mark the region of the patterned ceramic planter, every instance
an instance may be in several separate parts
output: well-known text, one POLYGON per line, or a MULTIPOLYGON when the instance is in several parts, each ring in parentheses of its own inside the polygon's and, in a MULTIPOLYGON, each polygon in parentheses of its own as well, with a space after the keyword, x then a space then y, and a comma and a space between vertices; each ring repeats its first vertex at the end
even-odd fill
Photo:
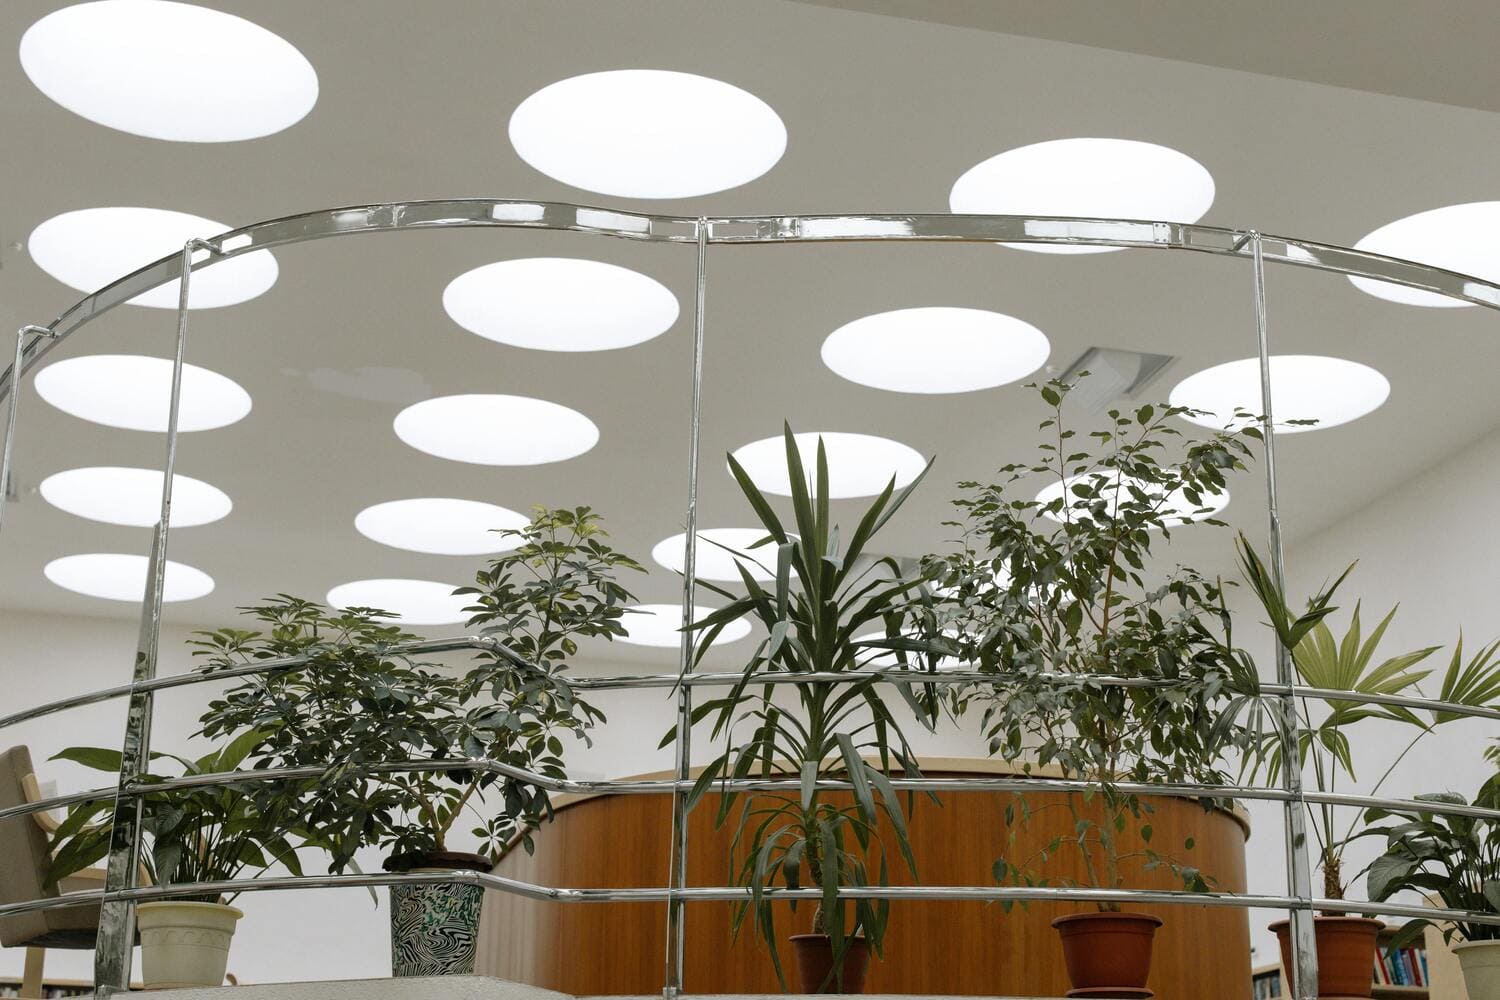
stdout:
MULTIPOLYGON (((473 974, 477 937, 484 892, 481 886, 453 884, 390 886, 392 950, 392 976, 397 977, 473 974)), ((390 870, 415 872, 458 869, 488 872, 492 868, 488 859, 470 854, 445 853, 411 857, 394 858, 385 865, 390 870)))

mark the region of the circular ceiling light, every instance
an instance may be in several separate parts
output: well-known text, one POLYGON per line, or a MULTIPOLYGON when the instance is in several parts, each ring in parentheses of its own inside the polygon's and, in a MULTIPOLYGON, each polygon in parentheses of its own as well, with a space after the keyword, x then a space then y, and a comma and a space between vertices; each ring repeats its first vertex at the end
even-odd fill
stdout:
MULTIPOLYGON (((1005 151, 972 167, 957 180, 950 193, 950 207, 954 213, 1029 216, 1059 216, 1109 220, 1142 220, 1196 223, 1211 207, 1216 191, 1211 173, 1194 159, 1174 149, 1141 141, 1107 138, 1069 138, 1033 144, 1005 151)), ((1100 253, 1124 248, 1029 243, 1005 245, 1029 251, 1052 253, 1100 253)))
POLYGON ((451 318, 462 327, 489 340, 523 348, 569 352, 611 350, 643 343, 667 331, 677 320, 680 307, 675 296, 660 282, 630 269, 593 260, 549 257, 507 260, 481 266, 455 278, 444 291, 443 306, 451 318))
POLYGON ((659 199, 685 198, 734 188, 760 177, 779 161, 787 144, 786 128, 777 113, 761 99, 729 83, 693 74, 663 70, 631 69, 591 73, 562 80, 538 90, 519 105, 509 121, 509 138, 520 158, 542 173, 570 186, 612 196, 659 199))
POLYGON ((521 530, 531 522, 526 515, 492 504, 452 498, 414 498, 380 503, 364 509, 355 517, 355 527, 364 536, 379 543, 406 550, 439 555, 474 555, 499 553, 515 548, 520 541, 504 532, 521 530))
POLYGON ((1050 353, 1050 341, 1039 329, 1014 317, 986 310, 954 307, 918 307, 878 313, 852 321, 831 333, 821 347, 823 363, 839 376, 864 386, 899 392, 931 394, 969 392, 1003 385, 1024 377, 1042 367, 1050 353))
MULTIPOLYGON (((1373 412, 1385 402, 1391 389, 1388 381, 1378 370, 1362 364, 1334 357, 1302 355, 1271 356, 1272 411, 1278 435, 1325 429, 1347 423, 1373 412), (1314 424, 1290 424, 1294 420, 1314 420, 1314 424)), ((1235 426, 1237 409, 1256 416, 1263 411, 1259 359, 1253 358, 1224 363, 1198 372, 1178 383, 1170 393, 1170 404, 1208 412, 1206 416, 1184 416, 1190 422, 1214 429, 1235 426)))
MULTIPOLYGON (((682 641, 682 606, 669 604, 648 604, 630 607, 620 620, 627 633, 619 638, 630 644, 658 647, 679 647, 682 641)), ((745 638, 750 632, 750 625, 742 619, 727 623, 713 642, 715 646, 745 638)), ((694 605, 693 620, 698 621, 713 613, 714 609, 694 605)))
MULTIPOLYGON (((879 495, 894 476, 897 489, 908 485, 920 475, 927 463, 917 451, 899 442, 872 435, 838 432, 811 432, 795 434, 796 445, 811 488, 814 478, 819 437, 823 440, 829 471, 829 499, 842 499, 879 495)), ((761 491, 790 497, 791 491, 784 438, 779 436, 745 444, 732 454, 761 491)))
MULTIPOLYGON (((769 538, 768 532, 760 528, 716 528, 699 530, 695 558, 696 578, 722 582, 743 582, 735 566, 742 565, 753 580, 762 581, 774 580, 777 560, 777 546, 773 539, 753 548, 757 543, 769 538)), ((680 533, 663 540, 652 548, 652 558, 659 565, 673 572, 684 573, 686 533, 680 533)))
MULTIPOLYGON (((44 499, 58 509, 91 520, 118 525, 152 527, 159 521, 163 474, 160 470, 120 467, 86 467, 56 473, 41 481, 39 491, 44 499)), ((207 483, 174 473, 170 523, 173 528, 203 525, 221 519, 232 510, 232 502, 226 493, 207 483)))
MULTIPOLYGON (((77 291, 92 292, 167 255, 180 252, 189 239, 211 237, 227 231, 229 226, 186 213, 142 207, 101 207, 66 212, 37 225, 28 241, 28 250, 35 263, 49 275, 77 291)), ((215 308, 241 303, 265 293, 278 279, 278 264, 269 251, 260 250, 223 260, 194 271, 190 281, 189 308, 215 308)), ((178 304, 180 280, 174 280, 130 299, 130 304, 175 310, 178 304)))
POLYGON ((36 21, 21 38, 19 56, 24 72, 45 96, 87 120, 135 135, 183 142, 222 142, 252 139, 281 131, 305 117, 318 98, 318 76, 309 61, 288 41, 245 19, 207 7, 164 0, 101 0, 62 8, 36 21))
POLYGON ((371 608, 390 613, 378 619, 406 626, 450 624, 466 621, 469 616, 464 609, 474 603, 472 595, 454 595, 455 586, 443 583, 408 579, 365 579, 337 585, 328 592, 326 600, 330 606, 341 609, 354 608, 371 608))
MULTIPOLYGON (((1495 243, 1495 233, 1500 227, 1500 200, 1448 206, 1419 213, 1390 223, 1373 231, 1355 244, 1355 249, 1423 263, 1494 282, 1500 282, 1500 250, 1495 243)), ((1363 292, 1394 302, 1440 308, 1465 307, 1473 303, 1378 280, 1351 276, 1349 280, 1363 292)))
POLYGON ((400 439, 417 450, 442 458, 483 465, 512 466, 538 465, 566 460, 587 452, 598 442, 599 430, 586 416, 562 405, 530 397, 496 394, 470 394, 439 397, 414 404, 401 411, 394 420, 394 430, 400 439))
MULTIPOLYGON (((147 556, 117 553, 87 553, 68 556, 53 560, 44 567, 44 575, 53 583, 65 589, 87 596, 116 601, 141 602, 145 596, 148 561, 147 556)), ((181 602, 200 598, 214 591, 214 580, 196 568, 169 560, 164 567, 163 602, 181 602)))
MULTIPOLYGON (((165 359, 135 355, 89 355, 57 361, 38 372, 33 381, 37 392, 48 403, 76 417, 108 426, 134 430, 166 432, 173 363, 165 359)), ((250 413, 252 403, 247 392, 226 376, 187 363, 183 366, 178 429, 184 432, 208 430, 231 425, 250 413)))
MULTIPOLYGON (((1230 503, 1230 493, 1226 489, 1218 493, 1207 493, 1201 496, 1202 505, 1192 504, 1180 490, 1166 497, 1160 508, 1161 515, 1169 525, 1173 523, 1183 524, 1215 516, 1230 503)), ((1159 485, 1121 476, 1113 470, 1103 469, 1077 477, 1080 482, 1087 481, 1094 475, 1106 476, 1110 480, 1100 486, 1100 493, 1107 495, 1113 490, 1113 495, 1106 506, 1106 516, 1112 516, 1121 501, 1132 500, 1129 489, 1133 484, 1152 499, 1162 496, 1162 489, 1159 485)), ((1060 479, 1037 494, 1036 501, 1044 507, 1063 497, 1068 481, 1060 479)), ((1081 499, 1069 493, 1066 507, 1072 509, 1075 517, 1084 512, 1071 506, 1081 499)), ((1066 520, 1062 515, 1049 512, 1044 515, 1060 523, 1066 520)))

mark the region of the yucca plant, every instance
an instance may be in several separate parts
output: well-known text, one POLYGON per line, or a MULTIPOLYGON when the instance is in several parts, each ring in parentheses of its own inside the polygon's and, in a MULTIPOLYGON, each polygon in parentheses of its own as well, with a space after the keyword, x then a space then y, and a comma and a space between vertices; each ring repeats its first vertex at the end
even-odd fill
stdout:
MULTIPOLYGON (((790 531, 732 454, 727 460, 733 475, 766 531, 767 568, 774 566, 775 582, 767 589, 740 565, 744 595, 699 581, 729 603, 692 626, 701 630, 694 663, 700 662, 724 627, 740 619, 753 619, 767 631, 727 694, 699 705, 693 719, 713 718, 713 737, 724 749, 707 764, 688 797, 691 807, 721 779, 797 775, 800 795, 748 794, 740 806, 733 844, 738 884, 748 887, 750 898, 736 906, 733 923, 736 936, 749 916, 768 945, 783 989, 787 983, 778 955, 772 885, 819 887, 824 892, 813 921, 814 933, 827 933, 834 958, 829 978, 842 982, 843 958, 860 935, 878 956, 888 925, 888 901, 838 899, 839 888, 888 884, 888 863, 878 827, 884 817, 905 867, 916 872, 906 828, 907 813, 887 774, 920 775, 910 748, 874 677, 789 685, 780 699, 774 686, 756 683, 769 674, 850 674, 898 651, 901 662, 915 672, 949 649, 905 637, 904 621, 926 578, 905 574, 894 558, 869 555, 867 546, 921 482, 922 475, 898 493, 894 478, 864 511, 853 531, 844 536, 830 515, 827 456, 820 438, 811 483, 789 426, 785 438, 794 521, 790 531), (820 786, 831 779, 852 785, 852 798, 820 786), (857 639, 876 628, 883 637, 857 639)), ((741 795, 729 788, 722 793, 716 821, 727 824, 741 795)), ((929 721, 921 694, 905 683, 895 685, 924 721, 929 721)))
MULTIPOLYGON (((1358 601, 1342 636, 1337 638, 1325 619, 1338 610, 1329 600, 1353 569, 1353 564, 1312 600, 1303 616, 1293 612, 1264 562, 1241 535, 1238 546, 1243 575, 1260 602, 1284 647, 1290 649, 1297 678, 1302 685, 1331 691, 1384 696, 1424 696, 1422 685, 1434 672, 1418 665, 1443 647, 1431 646, 1380 658, 1378 649, 1397 610, 1394 606, 1368 635, 1364 633, 1358 601)), ((1365 793, 1376 796, 1402 760, 1436 728, 1465 717, 1454 712, 1365 703, 1328 696, 1298 698, 1298 767, 1310 765, 1315 788, 1321 792, 1347 791, 1358 781, 1349 737, 1351 727, 1372 718, 1407 725, 1414 733, 1365 793)), ((1442 674, 1437 700, 1470 707, 1490 707, 1500 701, 1500 641, 1486 645, 1467 658, 1460 634, 1442 674)), ((1356 837, 1359 815, 1341 827, 1334 807, 1322 803, 1309 810, 1310 824, 1317 841, 1326 899, 1345 899, 1343 864, 1346 847, 1356 837)), ((1270 726, 1262 735, 1252 766, 1264 766, 1268 780, 1275 781, 1284 765, 1281 728, 1289 723, 1268 700, 1270 726)))

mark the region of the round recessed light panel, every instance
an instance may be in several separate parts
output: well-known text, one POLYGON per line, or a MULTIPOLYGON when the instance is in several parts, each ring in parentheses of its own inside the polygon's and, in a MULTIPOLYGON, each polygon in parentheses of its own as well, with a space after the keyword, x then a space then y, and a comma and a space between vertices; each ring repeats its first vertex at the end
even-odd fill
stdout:
MULTIPOLYGON (((63 557, 49 562, 44 568, 44 575, 53 583, 65 589, 87 596, 116 601, 141 602, 145 596, 148 561, 147 556, 118 553, 87 553, 63 557)), ((212 578, 196 568, 168 560, 165 566, 163 589, 163 602, 180 602, 200 598, 212 592, 215 586, 212 578)))
POLYGON ((451 318, 463 328, 493 341, 523 348, 570 352, 610 350, 636 345, 662 334, 676 322, 680 310, 677 299, 662 283, 630 269, 593 260, 554 257, 506 260, 482 266, 455 278, 444 291, 443 306, 451 318))
MULTIPOLYGON (((27 249, 36 264, 49 275, 79 292, 92 292, 169 254, 179 253, 189 239, 213 237, 230 229, 226 225, 186 213, 142 207, 102 207, 72 211, 50 218, 32 230, 27 249)), ((269 251, 260 250, 223 260, 195 270, 190 280, 189 308, 216 308, 247 301, 265 293, 277 281, 278 265, 269 251)), ((178 304, 180 280, 175 280, 131 298, 130 304, 175 310, 178 304)))
MULTIPOLYGON (((54 406, 76 417, 108 426, 134 430, 161 432, 167 431, 173 363, 165 359, 135 355, 89 355, 57 361, 38 372, 33 381, 38 395, 54 406)), ((211 430, 233 424, 248 414, 252 406, 250 396, 237 383, 213 371, 189 364, 183 366, 179 418, 180 432, 211 430)))
MULTIPOLYGON (((1323 429, 1347 423, 1373 412, 1385 402, 1391 389, 1388 381, 1378 370, 1359 363, 1332 357, 1301 355, 1271 356, 1272 411, 1278 435, 1323 429), (1295 421, 1315 420, 1313 424, 1291 424, 1295 421)), ((1226 363, 1197 372, 1177 384, 1170 393, 1170 404, 1208 412, 1206 416, 1185 416, 1188 421, 1210 428, 1224 428, 1256 421, 1234 419, 1237 409, 1256 416, 1263 411, 1259 359, 1251 358, 1226 363)))
POLYGON ((786 128, 777 113, 761 99, 729 83, 688 73, 643 69, 627 69, 586 74, 558 81, 532 94, 517 107, 509 122, 509 137, 518 155, 538 171, 563 183, 592 192, 631 198, 670 199, 701 195, 737 187, 761 176, 779 161, 787 144, 786 128))
POLYGON ((398 414, 393 425, 397 436, 408 445, 437 457, 477 464, 503 466, 528 466, 567 460, 589 451, 598 441, 600 431, 586 416, 562 405, 530 397, 496 394, 471 394, 440 397, 413 404, 398 414))
MULTIPOLYGON (((163 474, 159 470, 119 467, 86 467, 52 474, 40 483, 39 490, 44 499, 58 509, 83 518, 110 524, 146 527, 154 526, 159 520, 163 474)), ((232 502, 224 492, 205 482, 174 473, 170 525, 174 528, 195 526, 214 522, 226 516, 232 508, 232 502)))
MULTIPOLYGON (((816 460, 819 438, 823 441, 829 472, 829 499, 842 499, 879 495, 894 476, 897 489, 912 483, 928 464, 917 451, 896 441, 872 435, 838 432, 796 433, 795 440, 811 491, 816 474, 816 460)), ((762 491, 790 497, 791 489, 784 438, 779 436, 752 442, 734 451, 734 457, 762 491)))
POLYGON ((822 361, 839 376, 865 386, 899 392, 928 394, 965 392, 997 387, 1020 379, 1042 367, 1050 353, 1050 341, 1040 330, 1021 320, 993 311, 954 307, 918 307, 878 313, 848 323, 828 336, 821 348, 822 361))
MULTIPOLYGON (((1201 495, 1202 504, 1195 505, 1179 490, 1166 497, 1160 508, 1163 519, 1170 523, 1183 524, 1215 516, 1229 504, 1231 498, 1227 489, 1221 492, 1201 495)), ((1112 495, 1106 506, 1105 516, 1112 516, 1120 503, 1132 500, 1131 487, 1137 487, 1148 497, 1155 499, 1162 496, 1162 488, 1158 485, 1120 475, 1112 470, 1103 469, 1077 477, 1080 482, 1088 482, 1093 475, 1107 476, 1108 481, 1100 486, 1101 495, 1112 495)), ((1064 497, 1067 481, 1059 480, 1037 493, 1036 501, 1044 507, 1064 497)), ((1073 517, 1088 516, 1086 511, 1072 506, 1082 499, 1068 493, 1064 510, 1058 513, 1047 512, 1045 516, 1062 523, 1069 511, 1073 517)))
MULTIPOLYGON (((954 213, 1029 216, 1059 216, 1109 220, 1145 220, 1188 223, 1197 222, 1212 205, 1216 189, 1209 171, 1192 158, 1174 149, 1141 141, 1107 138, 1068 138, 1015 148, 978 163, 959 178, 950 192, 950 207, 954 213)), ((1040 243, 1004 244, 1022 250, 1051 253, 1100 253, 1123 248, 1040 243)))
POLYGON ((19 55, 23 71, 44 94, 63 107, 95 123, 144 137, 184 142, 221 142, 251 139, 281 131, 305 117, 318 98, 318 76, 308 60, 286 40, 243 18, 199 5, 158 0, 101 0, 62 8, 36 21, 21 38, 19 55))
MULTIPOLYGON (((627 633, 620 640, 631 644, 657 647, 679 647, 682 641, 682 605, 648 604, 630 607, 620 620, 627 633)), ((736 620, 726 624, 714 641, 715 646, 741 639, 749 634, 750 626, 745 620, 736 620)), ((694 605, 693 620, 698 621, 713 613, 714 609, 694 605)))
POLYGON ((379 543, 406 550, 441 555, 474 555, 500 553, 514 548, 520 543, 516 536, 504 533, 525 528, 530 520, 526 515, 492 504, 452 498, 414 498, 384 502, 364 509, 355 517, 355 527, 363 535, 379 543))
MULTIPOLYGON (((1390 223, 1370 233, 1355 244, 1355 249, 1419 262, 1494 282, 1500 282, 1500 251, 1494 236, 1500 228, 1500 200, 1448 206, 1419 213, 1390 223)), ((1469 306, 1473 303, 1378 280, 1351 276, 1350 281, 1362 291, 1389 301, 1431 307, 1448 308, 1469 306)))
POLYGON ((455 587, 450 584, 410 579, 368 579, 355 581, 336 586, 329 591, 326 599, 329 605, 341 609, 361 607, 387 612, 388 616, 379 616, 381 620, 403 625, 428 625, 451 624, 465 621, 469 616, 463 609, 474 603, 472 595, 454 595, 455 587))
MULTIPOLYGON (((717 528, 699 530, 695 558, 696 578, 722 582, 743 582, 735 566, 743 566, 752 579, 763 582, 775 579, 778 546, 765 530, 760 528, 717 528)), ((673 572, 684 573, 686 533, 681 533, 663 540, 652 548, 652 558, 659 565, 673 572)))

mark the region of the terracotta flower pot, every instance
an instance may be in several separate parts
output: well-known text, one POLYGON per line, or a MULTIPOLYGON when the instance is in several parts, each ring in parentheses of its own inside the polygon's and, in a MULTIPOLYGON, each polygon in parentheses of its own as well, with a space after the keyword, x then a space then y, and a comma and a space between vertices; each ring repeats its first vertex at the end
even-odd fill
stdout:
MULTIPOLYGON (((1367 918, 1346 916, 1317 916, 1314 921, 1318 964, 1318 997, 1337 998, 1366 998, 1372 995, 1373 972, 1379 933, 1385 925, 1381 921, 1367 918)), ((1272 924, 1269 929, 1276 933, 1280 946, 1283 967, 1289 982, 1291 965, 1290 922, 1284 919, 1272 924)))
MULTIPOLYGON (((391 885, 390 889, 392 957, 392 977, 473 974, 478 930, 484 891, 482 886, 458 884, 391 885)), ((488 872, 493 868, 489 860, 479 855, 453 852, 436 852, 427 854, 395 856, 384 863, 387 871, 414 872, 455 869, 488 872)))
POLYGON ((843 957, 842 977, 831 975, 833 964, 833 950, 830 936, 823 934, 791 935, 798 972, 799 992, 806 994, 830 993, 851 994, 862 993, 869 959, 869 946, 861 936, 850 941, 843 957))
POLYGON ((1068 975, 1073 987, 1067 997, 1113 998, 1151 998, 1154 994, 1146 986, 1151 964, 1154 934, 1163 920, 1146 914, 1116 912, 1089 912, 1059 917, 1051 923, 1060 935, 1068 975))

